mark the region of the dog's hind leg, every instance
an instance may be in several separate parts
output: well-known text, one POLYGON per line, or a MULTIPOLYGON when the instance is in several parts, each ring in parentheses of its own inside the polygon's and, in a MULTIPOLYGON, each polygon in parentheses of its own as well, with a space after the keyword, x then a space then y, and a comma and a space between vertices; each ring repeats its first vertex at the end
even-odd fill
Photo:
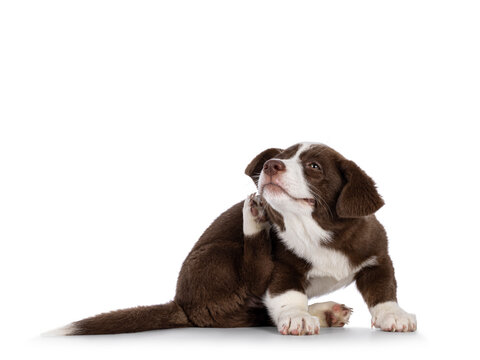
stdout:
POLYGON ((273 268, 273 263, 271 253, 271 243, 269 235, 270 224, 267 220, 265 211, 259 197, 252 194, 245 200, 243 210, 244 253, 243 254, 243 266, 242 273, 248 290, 254 295, 260 297, 264 294, 267 288, 273 268))
POLYGON ((308 311, 310 314, 319 318, 321 327, 342 327, 346 324, 348 324, 349 319, 352 312, 351 308, 345 306, 345 305, 331 301, 329 302, 317 303, 313 304, 308 307, 308 311))

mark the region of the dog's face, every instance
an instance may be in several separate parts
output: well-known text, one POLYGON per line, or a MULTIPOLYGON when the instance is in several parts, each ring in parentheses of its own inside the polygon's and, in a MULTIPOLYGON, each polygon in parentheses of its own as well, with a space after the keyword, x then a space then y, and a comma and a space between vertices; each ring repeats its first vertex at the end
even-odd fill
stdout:
POLYGON ((340 218, 355 218, 369 215, 375 212, 383 205, 383 201, 377 192, 373 180, 369 177, 354 163, 327 146, 319 144, 301 143, 285 149, 267 149, 252 160, 245 171, 254 181, 257 186, 259 193, 273 209, 283 215, 290 213, 305 215, 309 214, 318 219, 327 218, 331 221, 340 218))

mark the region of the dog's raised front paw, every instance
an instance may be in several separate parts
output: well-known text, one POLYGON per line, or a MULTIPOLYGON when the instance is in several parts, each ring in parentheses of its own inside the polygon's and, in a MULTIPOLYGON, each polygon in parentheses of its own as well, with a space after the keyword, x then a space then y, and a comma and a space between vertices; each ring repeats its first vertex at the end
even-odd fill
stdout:
POLYGON ((269 224, 267 221, 267 216, 262 201, 260 197, 254 193, 248 196, 244 202, 243 213, 243 227, 244 235, 251 236, 256 234, 264 229, 268 228, 269 224))
POLYGON ((296 311, 292 311, 282 315, 279 319, 277 327, 279 332, 284 335, 309 335, 318 334, 320 329, 320 323, 318 317, 312 316, 306 312, 296 311))
POLYGON ((375 306, 370 309, 372 316, 372 326, 388 332, 411 332, 416 331, 417 327, 416 315, 408 313, 401 309, 396 302, 385 302, 375 306))

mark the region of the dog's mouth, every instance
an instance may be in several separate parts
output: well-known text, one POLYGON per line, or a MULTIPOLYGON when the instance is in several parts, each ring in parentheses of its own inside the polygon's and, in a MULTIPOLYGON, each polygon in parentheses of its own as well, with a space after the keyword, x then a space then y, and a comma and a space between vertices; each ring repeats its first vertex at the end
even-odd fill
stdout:
POLYGON ((302 202, 307 204, 310 206, 315 206, 316 203, 314 198, 297 198, 289 194, 284 188, 277 184, 273 183, 266 183, 268 184, 264 184, 260 189, 258 194, 263 195, 265 188, 267 188, 274 193, 283 193, 285 194, 292 199, 296 201, 302 202))

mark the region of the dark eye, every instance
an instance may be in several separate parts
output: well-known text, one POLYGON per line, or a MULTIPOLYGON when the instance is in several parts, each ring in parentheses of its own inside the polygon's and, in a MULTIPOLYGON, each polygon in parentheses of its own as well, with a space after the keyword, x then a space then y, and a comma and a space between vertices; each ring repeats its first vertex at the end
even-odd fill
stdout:
POLYGON ((321 170, 321 166, 318 164, 314 162, 311 162, 307 164, 307 166, 313 169, 317 170, 321 170))

